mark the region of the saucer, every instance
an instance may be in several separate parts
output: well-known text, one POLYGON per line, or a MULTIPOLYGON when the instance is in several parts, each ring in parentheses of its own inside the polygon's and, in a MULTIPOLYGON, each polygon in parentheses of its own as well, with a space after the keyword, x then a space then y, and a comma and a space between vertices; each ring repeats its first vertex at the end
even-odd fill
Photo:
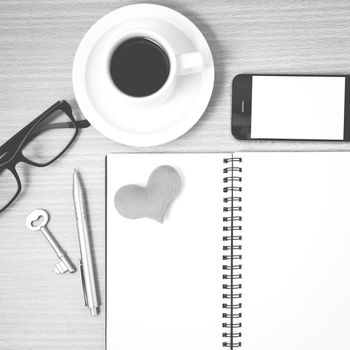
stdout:
POLYGON ((137 4, 123 7, 113 11, 102 18, 93 25, 83 38, 76 53, 73 68, 73 87, 77 102, 83 114, 98 131, 116 142, 132 146, 154 146, 169 142, 179 137, 188 131, 200 118, 204 112, 210 100, 214 84, 214 65, 212 55, 206 39, 195 25, 183 15, 165 6, 149 4, 137 4), (170 32, 174 44, 188 52, 197 51, 202 54, 205 62, 204 69, 199 72, 180 76, 173 91, 167 100, 158 105, 147 108, 141 108, 130 103, 116 94, 111 94, 105 87, 105 77, 100 72, 103 68, 103 53, 106 49, 106 42, 126 31, 138 28, 144 28, 159 32, 163 35, 170 32))

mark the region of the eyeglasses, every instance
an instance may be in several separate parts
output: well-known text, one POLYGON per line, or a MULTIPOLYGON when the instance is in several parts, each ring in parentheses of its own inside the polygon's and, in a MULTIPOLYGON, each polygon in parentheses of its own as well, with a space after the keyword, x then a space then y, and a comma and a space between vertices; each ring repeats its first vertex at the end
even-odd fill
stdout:
POLYGON ((57 102, 36 118, 0 147, 0 213, 4 211, 14 202, 21 192, 22 186, 19 176, 16 170, 16 166, 20 161, 37 167, 44 167, 49 165, 61 157, 77 137, 79 128, 86 128, 91 124, 86 120, 76 121, 73 115, 71 106, 64 100, 57 102))

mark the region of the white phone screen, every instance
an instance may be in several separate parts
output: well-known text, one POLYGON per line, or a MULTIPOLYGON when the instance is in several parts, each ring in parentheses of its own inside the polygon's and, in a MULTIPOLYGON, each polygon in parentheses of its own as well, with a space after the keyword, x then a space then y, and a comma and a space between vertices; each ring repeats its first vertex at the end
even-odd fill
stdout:
POLYGON ((299 139, 332 140, 344 140, 344 134, 345 81, 345 77, 289 76, 253 76, 252 81, 251 134, 251 138, 278 139, 299 139))

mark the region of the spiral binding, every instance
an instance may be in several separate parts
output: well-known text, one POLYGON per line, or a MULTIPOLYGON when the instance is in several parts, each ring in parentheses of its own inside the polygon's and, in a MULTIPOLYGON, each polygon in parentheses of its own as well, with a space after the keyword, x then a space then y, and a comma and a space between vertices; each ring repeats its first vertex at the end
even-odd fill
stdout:
POLYGON ((242 229, 241 223, 242 219, 241 212, 243 207, 239 204, 242 200, 240 193, 242 189, 241 183, 242 179, 241 175, 242 169, 239 163, 242 163, 242 158, 236 157, 224 158, 224 186, 223 190, 225 194, 223 211, 224 215, 223 220, 224 224, 223 228, 224 234, 223 238, 224 244, 223 249, 224 253, 223 258, 224 262, 223 269, 223 278, 225 282, 223 285, 224 292, 223 297, 224 301, 223 306, 224 311, 222 316, 224 321, 222 325, 224 329, 223 335, 224 339, 223 346, 231 349, 241 347, 241 329, 242 325, 241 320, 242 315, 241 311, 242 305, 240 301, 242 296, 241 291, 242 286, 240 282, 242 277, 241 272, 242 267, 241 262, 242 257, 241 253, 242 247, 241 243, 242 237, 240 232, 242 229))

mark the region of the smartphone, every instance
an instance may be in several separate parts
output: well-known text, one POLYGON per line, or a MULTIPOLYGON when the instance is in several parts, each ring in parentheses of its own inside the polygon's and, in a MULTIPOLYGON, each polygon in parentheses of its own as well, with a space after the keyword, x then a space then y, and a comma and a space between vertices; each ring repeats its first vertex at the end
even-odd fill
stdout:
POLYGON ((240 74, 233 79, 232 88, 232 113, 231 128, 233 136, 240 140, 301 140, 350 141, 350 76, 344 75, 264 75, 240 74))

